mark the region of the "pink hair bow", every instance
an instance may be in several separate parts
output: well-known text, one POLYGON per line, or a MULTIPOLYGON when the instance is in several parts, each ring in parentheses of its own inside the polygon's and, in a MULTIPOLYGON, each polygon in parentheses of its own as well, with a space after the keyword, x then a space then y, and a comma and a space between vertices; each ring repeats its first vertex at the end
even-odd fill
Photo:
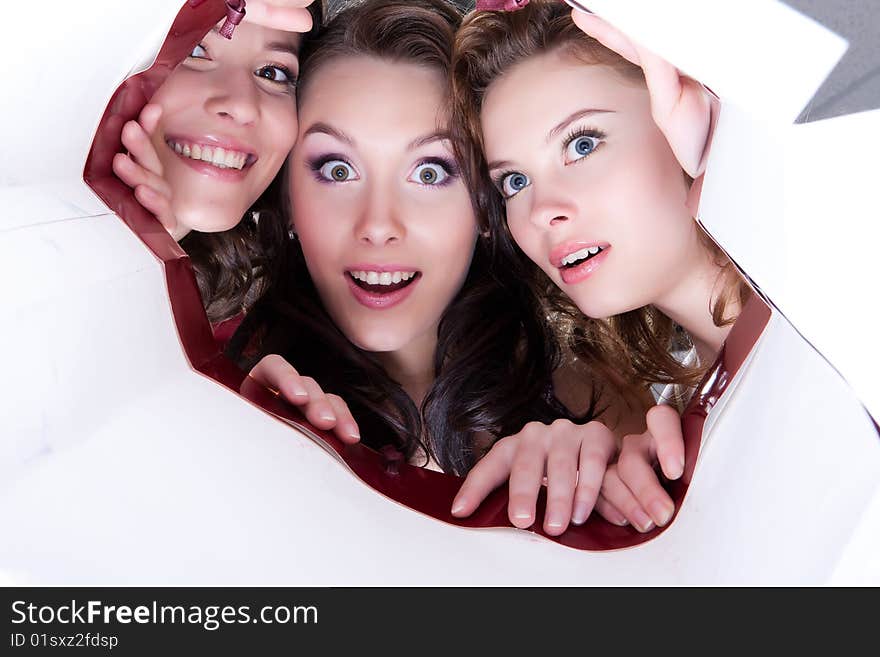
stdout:
MULTIPOLYGON (((219 32, 224 38, 231 39, 235 28, 243 19, 246 13, 245 7, 246 5, 246 0, 226 0, 226 6, 227 16, 219 32)), ((194 8, 202 4, 205 0, 188 0, 188 4, 194 8)))
POLYGON ((476 10, 501 11, 515 11, 523 8, 528 4, 529 0, 478 0, 476 4, 476 10))

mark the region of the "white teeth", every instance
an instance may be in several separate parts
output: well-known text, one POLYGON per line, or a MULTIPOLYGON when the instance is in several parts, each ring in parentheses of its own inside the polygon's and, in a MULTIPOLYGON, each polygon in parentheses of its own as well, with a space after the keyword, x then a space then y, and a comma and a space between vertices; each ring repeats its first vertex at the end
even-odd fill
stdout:
POLYGON ((404 272, 400 271, 390 272, 383 272, 356 270, 348 273, 356 280, 372 285, 379 285, 388 286, 409 280, 415 277, 416 272, 404 272))
POLYGON ((168 141, 169 146, 179 154, 185 157, 192 159, 206 162, 222 169, 229 168, 242 170, 247 162, 248 154, 229 150, 218 147, 212 147, 179 143, 168 141))
POLYGON ((602 250, 600 247, 596 246, 583 249, 564 257, 561 264, 564 266, 572 264, 579 261, 598 254, 602 250))

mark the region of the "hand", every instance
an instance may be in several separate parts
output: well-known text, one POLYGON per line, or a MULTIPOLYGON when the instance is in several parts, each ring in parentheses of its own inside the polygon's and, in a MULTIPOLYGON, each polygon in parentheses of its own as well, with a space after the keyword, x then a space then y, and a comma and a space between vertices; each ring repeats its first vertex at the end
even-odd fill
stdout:
POLYGON ((148 104, 143 109, 137 121, 128 121, 122 128, 122 143, 129 153, 118 153, 114 156, 112 166, 114 173, 126 184, 134 189, 135 197, 142 206, 155 215, 166 230, 177 240, 178 225, 171 208, 171 189, 163 176, 163 168, 156 151, 150 139, 158 124, 162 111, 160 105, 148 104))
POLYGON ((360 439, 359 429, 346 403, 338 395, 325 393, 313 378, 300 375, 282 356, 270 355, 263 358, 251 371, 248 376, 270 389, 277 391, 280 396, 290 403, 298 407, 312 425, 323 430, 332 430, 339 439, 348 444, 357 443, 360 439))
POLYGON ((313 19, 307 8, 314 0, 247 0, 245 20, 269 28, 292 32, 306 33, 312 29, 313 19))
POLYGON ((571 18, 581 30, 631 62, 642 67, 649 92, 654 121, 663 133, 682 167, 689 176, 696 178, 704 172, 714 99, 700 83, 684 75, 670 63, 634 42, 596 15, 573 9, 571 18))
POLYGON ((509 479, 509 519, 514 526, 525 529, 534 523, 537 497, 546 473, 547 489, 547 505, 543 530, 550 535, 561 535, 570 523, 583 524, 591 512, 597 499, 607 465, 616 450, 615 439, 610 430, 598 421, 578 426, 566 420, 558 420, 550 425, 534 422, 528 424, 517 434, 499 440, 469 473, 453 503, 452 514, 457 517, 466 517, 474 511, 490 492, 509 479))
POLYGON ((596 510, 610 522, 620 525, 629 522, 641 532, 648 532, 656 526, 666 526, 674 513, 674 503, 661 485, 654 467, 658 460, 664 476, 670 480, 676 480, 682 476, 684 469, 684 444, 680 417, 673 407, 658 404, 646 413, 647 429, 643 434, 625 436, 617 463, 609 468, 606 472, 596 510))

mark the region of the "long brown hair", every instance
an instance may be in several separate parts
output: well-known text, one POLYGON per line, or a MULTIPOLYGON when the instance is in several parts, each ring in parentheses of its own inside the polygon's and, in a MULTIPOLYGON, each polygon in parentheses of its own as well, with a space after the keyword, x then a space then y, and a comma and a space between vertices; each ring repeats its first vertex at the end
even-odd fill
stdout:
MULTIPOLYGON (((551 375, 560 358, 545 318, 529 303, 514 269, 497 261, 489 239, 479 238, 465 284, 441 316, 434 359, 435 380, 419 409, 398 382, 391 378, 373 354, 359 349, 338 329, 324 307, 312 281, 298 240, 289 240, 284 263, 266 296, 253 308, 230 344, 229 354, 247 366, 265 354, 278 353, 304 373, 314 378, 324 390, 340 395, 346 401, 361 428, 364 443, 377 449, 392 444, 409 458, 421 454, 433 457, 446 472, 464 474, 481 455, 474 439, 482 431, 496 438, 515 433, 531 420, 549 421, 568 414, 552 395, 551 375)), ((321 36, 301 50, 302 87, 299 102, 308 97, 310 86, 319 68, 340 56, 366 56, 421 65, 449 76, 455 31, 461 22, 462 12, 447 0, 367 0, 342 11, 327 24, 321 36)), ((285 198, 281 207, 289 217, 291 203, 285 198)))
MULTIPOLYGON (((454 127, 463 133, 460 142, 475 144, 475 149, 462 159, 479 185, 480 218, 507 256, 525 260, 526 280, 534 301, 554 320, 559 338, 573 351, 613 381, 623 374, 627 388, 656 382, 696 384, 706 368, 685 367, 673 357, 672 351, 690 344, 684 331, 653 306, 647 306, 603 320, 594 320, 583 315, 571 301, 516 245, 507 227, 503 200, 490 181, 482 149, 480 115, 483 99, 489 86, 518 62, 541 53, 560 51, 588 65, 606 65, 614 69, 622 78, 635 84, 645 84, 643 70, 582 32, 571 19, 569 5, 555 0, 535 0, 515 12, 479 11, 469 14, 457 34, 453 62, 454 127)), ((732 323, 736 317, 725 317, 725 309, 737 298, 744 303, 749 294, 747 285, 738 275, 730 261, 703 231, 699 230, 701 241, 721 270, 719 277, 720 293, 711 309, 714 321, 719 326, 732 323)))
MULTIPOLYGON (((209 233, 192 231, 180 241, 180 245, 190 258, 209 321, 216 324, 245 312, 265 291, 273 275, 271 268, 278 262, 278 248, 285 243, 287 229, 278 212, 280 184, 280 173, 234 228, 223 232, 209 233)), ((303 35, 301 50, 319 33, 323 20, 323 0, 315 0, 308 8, 313 20, 311 32, 303 35)))

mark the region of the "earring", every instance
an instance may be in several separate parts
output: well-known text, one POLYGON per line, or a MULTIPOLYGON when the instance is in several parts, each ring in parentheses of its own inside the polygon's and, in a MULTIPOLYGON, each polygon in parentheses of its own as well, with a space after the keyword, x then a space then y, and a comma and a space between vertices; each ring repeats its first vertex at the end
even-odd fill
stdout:
POLYGON ((260 216, 261 216, 259 211, 254 210, 249 213, 249 217, 251 222, 255 225, 259 225, 260 216))
POLYGON ((288 237, 291 241, 295 241, 297 238, 297 234, 293 228, 291 226, 288 231, 288 237))

